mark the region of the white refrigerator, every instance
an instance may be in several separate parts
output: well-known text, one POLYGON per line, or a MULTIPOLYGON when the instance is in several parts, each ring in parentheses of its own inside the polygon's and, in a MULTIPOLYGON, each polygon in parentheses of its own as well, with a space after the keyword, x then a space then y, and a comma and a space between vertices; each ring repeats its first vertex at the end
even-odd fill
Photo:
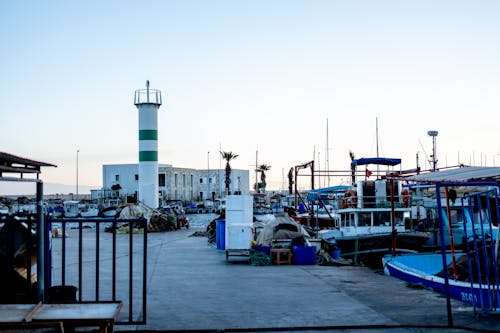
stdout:
POLYGON ((247 251, 251 248, 251 244, 253 239, 253 197, 249 195, 229 195, 226 199, 225 226, 225 241, 226 257, 229 256, 232 252, 241 254, 242 251, 247 251))

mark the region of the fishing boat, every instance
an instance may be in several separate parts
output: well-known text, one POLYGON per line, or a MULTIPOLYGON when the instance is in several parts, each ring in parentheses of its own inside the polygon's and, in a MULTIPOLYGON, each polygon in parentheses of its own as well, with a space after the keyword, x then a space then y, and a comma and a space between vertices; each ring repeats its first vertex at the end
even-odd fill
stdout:
POLYGON ((99 212, 98 216, 103 217, 115 217, 117 213, 118 207, 119 207, 121 203, 120 199, 116 198, 109 198, 104 200, 103 206, 99 212))
POLYGON ((267 194, 261 193, 254 193, 253 196, 253 214, 256 215, 260 215, 271 214, 274 212, 273 211, 269 202, 269 198, 268 198, 267 194))
POLYGON ((309 204, 309 210, 307 210, 303 204, 299 205, 298 212, 295 212, 294 219, 301 224, 311 229, 319 230, 333 228, 337 225, 340 219, 340 215, 336 212, 340 207, 340 203, 346 192, 353 187, 345 185, 338 185, 309 191, 306 195, 307 201, 309 204))
POLYGON ((80 217, 79 202, 80 201, 74 200, 63 201, 64 217, 69 218, 76 217, 80 217))
POLYGON ((83 217, 98 217, 99 215, 99 208, 97 204, 95 203, 84 203, 86 204, 82 204, 79 206, 80 212, 80 216, 83 217))
POLYGON ((499 245, 498 227, 500 206, 498 196, 500 192, 500 167, 458 167, 406 177, 407 181, 415 182, 420 187, 428 185, 432 186, 434 193, 432 197, 435 203, 436 225, 438 230, 440 253, 422 253, 410 255, 386 256, 382 260, 385 274, 446 293, 447 297, 458 299, 481 309, 481 312, 500 313, 500 284, 498 255, 499 245), (461 222, 456 221, 452 212, 452 206, 461 207, 457 216, 461 218, 461 222), (460 239, 462 242, 453 242, 460 239))
POLYGON ((377 180, 370 182, 360 180, 354 190, 347 191, 340 209, 336 210, 338 218, 333 220, 333 228, 318 231, 321 239, 334 240, 341 249, 342 257, 350 258, 369 266, 380 267, 382 255, 393 252, 416 252, 422 250, 423 245, 432 237, 429 233, 414 231, 409 223, 410 209, 401 202, 390 202, 386 195, 385 187, 391 184, 385 180, 377 180), (384 188, 384 194, 377 197, 364 195, 371 192, 370 187, 384 188))
MULTIPOLYGON (((449 196, 449 198, 442 198, 440 206, 438 207, 435 196, 436 196, 434 186, 426 185, 415 185, 410 187, 411 205, 412 209, 411 214, 411 221, 417 230, 429 232, 431 236, 430 240, 423 245, 426 250, 435 250, 441 248, 441 238, 438 217, 441 216, 443 223, 443 238, 445 247, 449 249, 452 245, 455 249, 464 249, 466 240, 474 234, 479 234, 484 230, 484 237, 488 239, 495 239, 498 232, 498 226, 489 224, 486 219, 482 218, 485 213, 486 203, 490 198, 486 199, 485 192, 480 199, 483 203, 480 208, 475 200, 457 200, 456 197, 461 197, 467 192, 472 190, 464 187, 444 191, 444 195, 449 196)), ((494 208, 494 200, 490 203, 494 208)))
MULTIPOLYGON (((383 257, 383 261, 384 273, 388 276, 392 276, 408 282, 414 285, 418 285, 439 292, 446 293, 445 280, 443 273, 443 257, 441 253, 419 253, 417 254, 387 255, 383 257)), ((499 308, 500 292, 498 281, 498 271, 496 277, 488 281, 474 282, 454 279, 452 274, 448 281, 448 289, 450 297, 472 305, 489 308, 499 308)), ((466 253, 455 253, 455 259, 463 262, 468 259, 466 253)), ((453 261, 453 257, 451 253, 446 253, 446 266, 452 265, 453 261)), ((466 272, 465 278, 469 279, 469 274, 466 272)), ((467 263, 464 268, 467 269, 467 263)))
POLYGON ((299 214, 296 218, 299 222, 313 230, 320 238, 330 241, 334 241, 341 248, 342 258, 353 258, 355 262, 371 266, 380 267, 382 255, 393 252, 413 252, 420 251, 423 244, 430 239, 430 234, 413 230, 410 221, 410 209, 409 196, 403 190, 402 182, 387 180, 386 176, 391 174, 395 171, 388 170, 385 174, 377 170, 377 180, 368 180, 372 173, 366 167, 364 180, 356 180, 356 168, 361 165, 373 164, 393 167, 402 163, 400 158, 369 158, 353 159, 351 165, 352 186, 337 186, 325 189, 310 191, 307 196, 308 201, 306 204, 309 208, 306 214, 299 214))

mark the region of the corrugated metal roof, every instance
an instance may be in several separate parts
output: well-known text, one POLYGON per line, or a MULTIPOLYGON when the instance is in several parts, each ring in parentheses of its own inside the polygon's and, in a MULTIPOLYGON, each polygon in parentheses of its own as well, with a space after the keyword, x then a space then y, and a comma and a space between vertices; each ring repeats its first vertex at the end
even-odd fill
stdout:
POLYGON ((403 179, 407 180, 419 182, 463 182, 486 181, 500 181, 500 167, 460 167, 462 168, 451 169, 433 172, 406 177, 403 179))
POLYGON ((56 167, 56 165, 51 164, 43 162, 33 160, 21 157, 3 152, 0 152, 0 164, 3 165, 21 164, 22 165, 39 167, 42 166, 47 166, 56 167))
POLYGON ((41 172, 41 167, 56 167, 56 165, 29 159, 17 156, 3 152, 0 152, 0 180, 5 181, 21 180, 26 181, 37 181, 38 177, 41 172), (36 174, 37 179, 24 179, 24 174, 36 174), (8 177, 6 175, 16 175, 20 178, 8 177))

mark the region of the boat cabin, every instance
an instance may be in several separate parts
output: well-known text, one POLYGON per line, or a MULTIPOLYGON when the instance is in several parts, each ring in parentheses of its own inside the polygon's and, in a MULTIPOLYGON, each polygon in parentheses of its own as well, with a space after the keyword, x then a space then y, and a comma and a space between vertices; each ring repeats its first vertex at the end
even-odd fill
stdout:
MULTIPOLYGON (((340 219, 335 227, 339 229, 343 236, 379 233, 388 233, 392 232, 392 210, 389 208, 346 208, 338 211, 340 219)), ((409 208, 394 208, 395 220, 395 230, 399 232, 403 232, 407 230, 405 222, 409 217, 409 208)))

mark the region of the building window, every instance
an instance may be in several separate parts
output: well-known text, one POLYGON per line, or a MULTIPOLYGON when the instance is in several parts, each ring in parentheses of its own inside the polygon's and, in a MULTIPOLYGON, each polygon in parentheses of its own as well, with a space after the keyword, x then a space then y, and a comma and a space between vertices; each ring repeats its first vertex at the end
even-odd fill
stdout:
POLYGON ((177 188, 178 186, 178 174, 175 174, 174 177, 174 187, 177 188))
POLYGON ((199 181, 200 184, 203 184, 203 178, 200 178, 199 181))
POLYGON ((181 175, 183 176, 182 179, 183 187, 186 187, 186 175, 185 174, 181 175))
POLYGON ((190 186, 193 187, 194 183, 194 176, 192 175, 190 175, 190 186))
POLYGON ((135 174, 135 180, 138 181, 139 179, 139 175, 137 174, 135 174))
POLYGON ((119 181, 119 176, 117 173, 115 176, 115 181, 119 181))
POLYGON ((159 180, 158 178, 159 186, 161 187, 165 187, 165 178, 166 180, 165 174, 159 174, 159 180))

